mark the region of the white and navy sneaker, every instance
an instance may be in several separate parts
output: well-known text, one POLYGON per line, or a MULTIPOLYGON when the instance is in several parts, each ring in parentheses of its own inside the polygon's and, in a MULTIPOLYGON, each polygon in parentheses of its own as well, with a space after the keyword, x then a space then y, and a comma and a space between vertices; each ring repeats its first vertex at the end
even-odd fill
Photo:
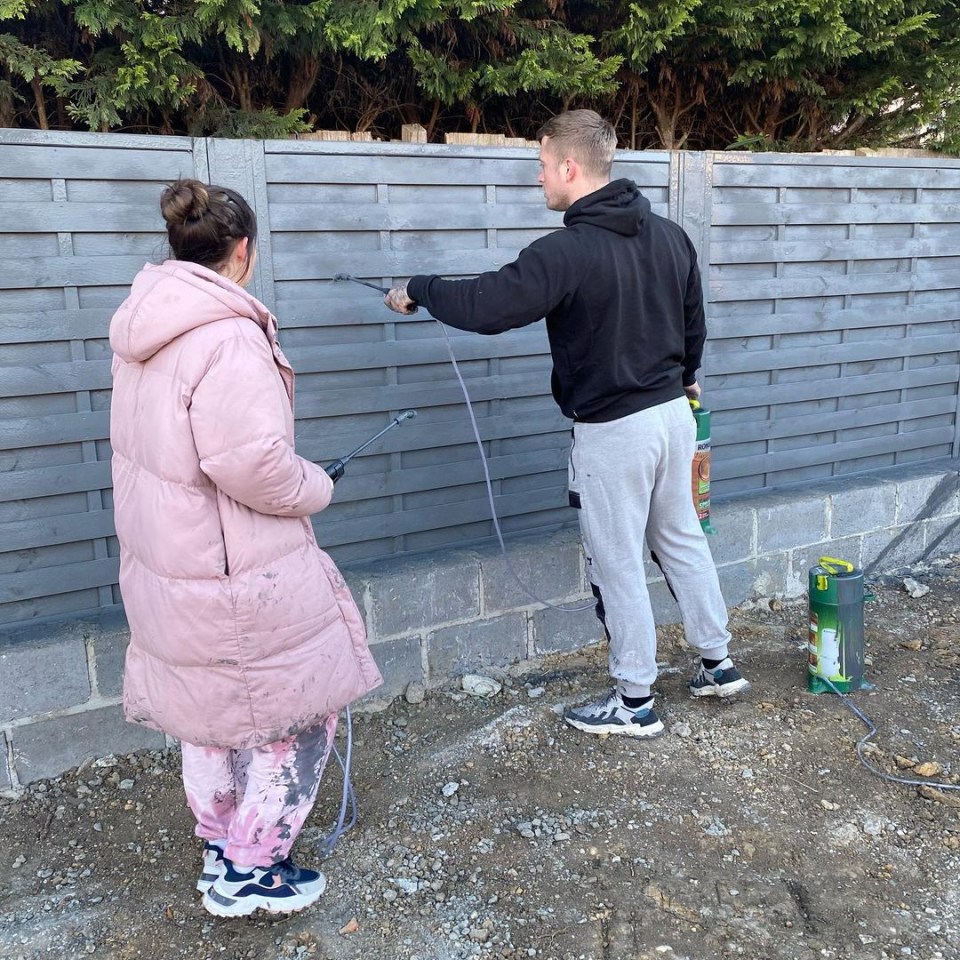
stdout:
POLYGON ((738 671, 729 656, 713 668, 707 668, 701 660, 699 671, 689 684, 689 691, 695 697, 704 697, 711 696, 723 699, 733 698, 750 690, 751 685, 738 671))
POLYGON ((650 705, 634 709, 625 705, 618 690, 614 689, 603 699, 566 710, 563 718, 568 724, 582 731, 597 734, 617 734, 640 738, 653 738, 664 732, 664 726, 650 705))
POLYGON ((217 845, 204 841, 202 857, 202 871, 195 888, 202 893, 206 892, 217 879, 223 875, 225 862, 223 852, 217 845))
POLYGON ((272 913, 293 913, 311 905, 319 899, 327 886, 323 873, 298 867, 288 858, 270 867, 253 867, 249 873, 239 873, 230 860, 224 858, 224 872, 205 892, 202 901, 204 908, 213 915, 224 917, 247 916, 259 908, 272 913))

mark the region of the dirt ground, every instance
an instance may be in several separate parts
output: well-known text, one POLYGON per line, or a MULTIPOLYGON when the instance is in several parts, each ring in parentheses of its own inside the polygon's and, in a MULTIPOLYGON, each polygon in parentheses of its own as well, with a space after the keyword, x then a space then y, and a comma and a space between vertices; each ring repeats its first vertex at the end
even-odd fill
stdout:
MULTIPOLYGON (((323 866, 330 887, 318 906, 287 919, 216 920, 205 913, 193 888, 201 861, 177 774, 177 751, 107 759, 31 787, 20 800, 0 802, 0 957, 16 960, 50 957, 154 958, 436 960, 471 957, 607 960, 709 960, 723 958, 960 959, 960 792, 886 783, 857 762, 856 745, 867 729, 834 694, 809 695, 805 683, 806 606, 772 603, 734 612, 738 664, 755 685, 751 697, 729 705, 691 700, 684 688, 693 659, 675 627, 662 630, 658 708, 669 733, 651 742, 592 737, 564 727, 557 713, 562 706, 602 692, 607 685, 604 649, 527 665, 504 675, 505 689, 489 701, 466 695, 452 684, 415 705, 401 698, 383 711, 355 717, 354 776, 361 819, 323 866)), ((877 688, 852 697, 879 729, 868 758, 886 772, 925 781, 960 782, 960 556, 911 574, 930 592, 911 598, 899 577, 876 585, 877 602, 867 606, 868 676, 877 688)), ((316 864, 316 844, 335 821, 341 786, 339 769, 331 762, 316 809, 294 852, 306 865, 316 864)))

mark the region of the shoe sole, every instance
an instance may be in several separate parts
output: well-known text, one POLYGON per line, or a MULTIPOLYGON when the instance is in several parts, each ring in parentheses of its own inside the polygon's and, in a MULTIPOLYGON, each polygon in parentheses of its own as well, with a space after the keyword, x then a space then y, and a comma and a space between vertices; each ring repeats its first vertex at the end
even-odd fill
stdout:
POLYGON ((586 733, 622 735, 638 739, 651 739, 661 735, 665 729, 663 723, 658 719, 657 723, 644 726, 626 726, 619 724, 590 725, 568 717, 564 717, 565 722, 572 727, 586 733))
POLYGON ((751 685, 749 681, 742 679, 723 685, 714 685, 698 688, 689 687, 690 694, 695 698, 710 697, 726 700, 735 698, 750 691, 751 685))
POLYGON ((248 916, 260 909, 270 913, 288 914, 298 912, 316 903, 325 892, 326 882, 319 889, 310 893, 275 901, 253 896, 242 899, 236 899, 220 894, 226 900, 230 900, 229 904, 219 902, 212 897, 209 889, 202 898, 202 905, 208 913, 220 917, 237 917, 248 916))

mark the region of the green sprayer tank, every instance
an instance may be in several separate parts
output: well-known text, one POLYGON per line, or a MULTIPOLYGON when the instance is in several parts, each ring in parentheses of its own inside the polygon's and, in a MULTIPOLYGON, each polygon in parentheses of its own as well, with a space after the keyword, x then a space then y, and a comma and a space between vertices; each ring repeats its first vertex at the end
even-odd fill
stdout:
POLYGON ((814 693, 857 690, 864 686, 864 605, 865 595, 863 572, 847 561, 830 557, 821 557, 818 564, 809 570, 808 598, 809 602, 808 689, 814 693))
POLYGON ((717 533, 710 523, 711 423, 711 415, 709 410, 703 408, 699 400, 690 397, 689 401, 696 426, 696 449, 692 466, 692 490, 693 500, 702 529, 707 534, 717 533))

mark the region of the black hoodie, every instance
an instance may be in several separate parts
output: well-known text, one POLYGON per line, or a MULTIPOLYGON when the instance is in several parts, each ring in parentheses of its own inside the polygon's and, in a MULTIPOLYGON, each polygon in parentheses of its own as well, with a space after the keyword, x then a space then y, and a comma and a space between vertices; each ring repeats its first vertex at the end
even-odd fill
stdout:
POLYGON ((605 422, 683 396, 683 386, 693 383, 701 359, 705 330, 700 274, 693 245, 680 226, 651 212, 650 204, 631 180, 619 179, 578 200, 565 212, 563 228, 533 242, 513 263, 470 280, 448 281, 435 276, 414 276, 408 284, 408 295, 441 321, 462 330, 492 335, 545 318, 553 361, 552 392, 564 415, 581 422, 605 422))

